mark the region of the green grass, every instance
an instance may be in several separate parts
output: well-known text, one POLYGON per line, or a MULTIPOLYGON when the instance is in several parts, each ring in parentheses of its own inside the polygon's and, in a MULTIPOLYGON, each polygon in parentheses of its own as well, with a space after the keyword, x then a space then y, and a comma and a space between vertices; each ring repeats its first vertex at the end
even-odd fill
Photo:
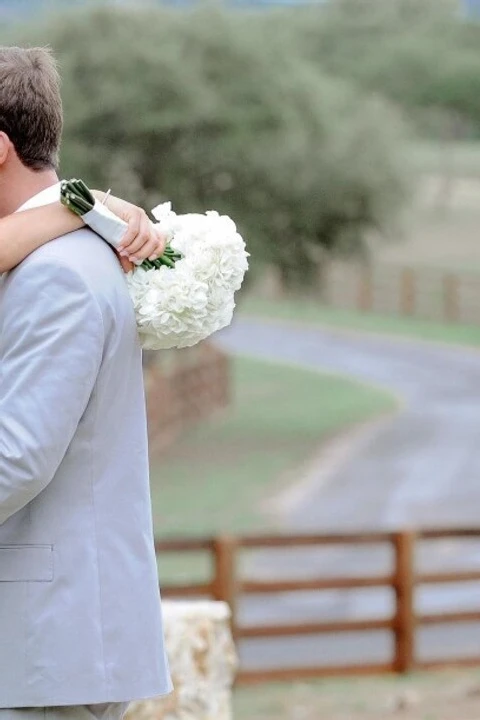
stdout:
POLYGON ((239 307, 240 314, 247 316, 311 324, 348 330, 386 334, 424 340, 471 346, 480 346, 480 327, 438 323, 412 318, 359 313, 327 307, 313 300, 290 298, 275 301, 248 297, 244 297, 239 307))
MULTIPOLYGON (((266 522, 259 509, 260 504, 275 493, 285 481, 286 473, 292 473, 304 462, 321 441, 345 427, 394 408, 396 401, 389 393, 344 378, 292 367, 239 357, 233 360, 233 405, 227 411, 201 423, 180 440, 164 459, 151 468, 152 497, 155 529, 158 536, 215 534, 225 532, 240 532, 263 528, 266 522)), ((181 576, 195 571, 197 578, 206 573, 206 563, 196 556, 187 566, 182 565, 181 576)), ((164 555, 161 560, 160 568, 162 576, 170 575, 177 559, 168 560, 164 555)))

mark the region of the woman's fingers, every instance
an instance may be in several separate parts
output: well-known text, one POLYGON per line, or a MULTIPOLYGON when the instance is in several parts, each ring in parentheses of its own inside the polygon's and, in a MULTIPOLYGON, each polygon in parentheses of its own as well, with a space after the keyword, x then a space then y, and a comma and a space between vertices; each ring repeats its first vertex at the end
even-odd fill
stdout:
POLYGON ((121 256, 118 253, 118 257, 121 265, 125 273, 127 273, 131 271, 135 267, 134 264, 125 257, 121 256))
POLYGON ((147 218, 141 222, 136 235, 127 245, 124 239, 121 245, 125 248, 122 251, 124 255, 129 257, 129 259, 144 259, 152 253, 158 244, 158 240, 155 232, 154 231, 152 223, 147 218))
POLYGON ((125 250, 130 253, 136 249, 149 239, 151 232, 151 223, 146 213, 139 207, 126 203, 122 203, 123 211, 121 215, 122 219, 129 225, 117 250, 121 251, 125 250))
POLYGON ((140 227, 136 238, 131 242, 129 246, 125 248, 126 251, 130 260, 139 259, 139 253, 142 253, 144 247, 151 242, 153 235, 152 224, 146 215, 140 222, 140 227))
POLYGON ((146 231, 141 229, 137 237, 125 251, 130 260, 143 260, 149 257, 153 253, 154 253, 158 245, 158 242, 154 232, 150 230, 146 231))
POLYGON ((125 251, 137 237, 140 229, 140 218, 138 214, 134 214, 127 220, 128 224, 128 227, 122 240, 118 248, 119 253, 125 251))
POLYGON ((157 257, 163 254, 167 245, 168 241, 168 235, 157 227, 153 225, 154 232, 156 236, 157 240, 157 257))
POLYGON ((142 261, 146 259, 155 259, 158 257, 157 252, 158 242, 156 237, 152 237, 149 241, 144 244, 140 249, 135 252, 134 257, 137 261, 142 261))
POLYGON ((158 229, 150 220, 147 214, 141 208, 113 197, 112 202, 117 202, 116 206, 111 208, 115 212, 129 225, 117 249, 120 256, 138 264, 147 258, 155 259, 161 256, 165 249, 168 239, 166 234, 158 229))
POLYGON ((123 252, 126 257, 133 261, 142 261, 148 258, 152 260, 161 256, 164 252, 167 241, 167 236, 162 232, 157 231, 149 219, 147 226, 142 225, 135 239, 127 246, 123 252))

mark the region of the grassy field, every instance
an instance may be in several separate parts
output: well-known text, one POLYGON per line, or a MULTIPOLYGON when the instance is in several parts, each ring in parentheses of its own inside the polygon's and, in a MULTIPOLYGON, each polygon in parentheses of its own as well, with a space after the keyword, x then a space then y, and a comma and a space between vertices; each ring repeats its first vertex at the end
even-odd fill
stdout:
MULTIPOLYGON (((389 394, 372 387, 359 384, 344 377, 325 375, 311 371, 239 357, 233 361, 233 378, 234 400, 232 408, 194 428, 171 449, 163 460, 151 469, 152 495, 155 529, 158 536, 208 534, 246 531, 263 527, 266 521, 258 509, 263 501, 276 493, 283 484, 286 473, 292 473, 327 438, 341 429, 394 408, 396 401, 389 394)), ((196 560, 188 565, 189 572, 194 568, 196 576, 204 576, 205 565, 196 560)), ((162 559, 161 571, 164 578, 169 573, 175 563, 162 559)))
POLYGON ((411 163, 417 172, 444 175, 448 173, 453 174, 457 177, 467 177, 480 179, 480 142, 440 142, 416 141, 411 144, 411 163))
POLYGON ((394 335, 424 340, 472 346, 480 346, 480 327, 444 324, 410 318, 364 314, 326 307, 315 301, 295 298, 287 298, 280 300, 268 300, 251 297, 244 297, 239 305, 239 311, 244 316, 313 324, 326 327, 394 335))
POLYGON ((378 261, 420 267, 437 268, 461 272, 480 272, 480 246, 479 239, 480 217, 480 142, 434 143, 413 143, 411 150, 411 163, 416 181, 413 201, 405 215, 402 231, 397 233, 396 242, 380 242, 374 244, 374 256, 378 261))
POLYGON ((404 720, 476 720, 479 716, 480 670, 463 671, 448 671, 414 675, 404 678, 386 677, 346 680, 328 680, 320 682, 266 685, 250 688, 240 688, 235 691, 234 706, 234 720, 383 720, 400 717, 404 720))
POLYGON ((396 401, 387 393, 355 382, 345 377, 327 375, 297 368, 238 357, 233 360, 233 382, 234 400, 232 408, 194 428, 173 447, 158 467, 152 468, 153 505, 156 531, 160 534, 196 534, 227 531, 243 531, 262 525, 265 521, 256 511, 259 502, 277 488, 277 482, 284 472, 299 464, 326 438, 340 429, 392 408, 396 401))

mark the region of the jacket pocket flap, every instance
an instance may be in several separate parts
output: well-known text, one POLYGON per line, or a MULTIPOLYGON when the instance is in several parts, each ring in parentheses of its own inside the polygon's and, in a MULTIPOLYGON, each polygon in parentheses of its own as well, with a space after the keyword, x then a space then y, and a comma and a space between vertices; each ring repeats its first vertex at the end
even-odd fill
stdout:
POLYGON ((38 581, 49 582, 53 580, 53 547, 50 545, 0 545, 0 582, 25 581, 38 581))

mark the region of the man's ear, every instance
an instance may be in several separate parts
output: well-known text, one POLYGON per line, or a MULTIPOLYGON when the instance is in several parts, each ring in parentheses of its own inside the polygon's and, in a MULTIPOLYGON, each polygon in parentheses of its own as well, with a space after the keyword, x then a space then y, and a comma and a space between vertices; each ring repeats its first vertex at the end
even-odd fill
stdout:
POLYGON ((0 167, 5 164, 6 161, 12 146, 11 142, 8 136, 5 132, 0 132, 0 167))

